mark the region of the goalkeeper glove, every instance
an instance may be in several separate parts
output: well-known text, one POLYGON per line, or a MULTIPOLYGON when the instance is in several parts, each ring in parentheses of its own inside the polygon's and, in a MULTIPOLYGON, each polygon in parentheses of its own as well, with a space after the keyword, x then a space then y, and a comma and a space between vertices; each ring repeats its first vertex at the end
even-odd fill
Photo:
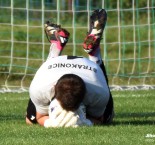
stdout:
POLYGON ((44 124, 44 127, 48 128, 49 127, 72 127, 85 126, 89 126, 93 125, 90 120, 86 119, 86 117, 84 109, 84 105, 81 105, 78 110, 74 112, 70 111, 67 111, 62 108, 59 102, 56 99, 52 101, 49 108, 49 119, 46 120, 44 124))

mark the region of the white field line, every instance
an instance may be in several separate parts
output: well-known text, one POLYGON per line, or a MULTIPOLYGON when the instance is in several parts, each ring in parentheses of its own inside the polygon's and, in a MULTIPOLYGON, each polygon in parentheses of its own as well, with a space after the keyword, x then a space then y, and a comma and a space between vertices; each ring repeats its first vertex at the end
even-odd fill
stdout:
POLYGON ((7 100, 12 101, 18 101, 16 100, 22 101, 30 99, 27 97, 19 97, 21 98, 14 97, 10 97, 12 96, 8 97, 0 98, 0 102, 1 100, 5 101, 3 100, 9 101, 7 100))
MULTIPOLYGON (((147 97, 151 97, 153 95, 149 93, 145 93, 147 94, 126 94, 128 95, 124 94, 114 94, 112 95, 114 99, 115 98, 142 98, 143 96, 143 98, 147 97)), ((14 101, 19 100, 20 101, 24 101, 29 99, 29 96, 25 97, 13 97, 9 96, 11 97, 6 97, 0 98, 0 102, 1 100, 5 101, 3 100, 9 101, 7 100, 11 101, 14 101)))
POLYGON ((128 95, 124 94, 113 94, 113 97, 116 98, 136 98, 147 97, 151 97, 153 95, 151 94, 147 93, 149 94, 145 93, 147 94, 126 94, 128 95))

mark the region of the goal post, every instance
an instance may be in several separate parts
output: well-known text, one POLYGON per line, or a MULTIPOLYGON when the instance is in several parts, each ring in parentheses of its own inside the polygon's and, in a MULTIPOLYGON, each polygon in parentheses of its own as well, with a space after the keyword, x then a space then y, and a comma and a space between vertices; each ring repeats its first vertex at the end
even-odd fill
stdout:
POLYGON ((106 67, 111 89, 119 90, 124 89, 155 89, 155 10, 155 0, 84 0, 39 0, 41 1, 33 0, 0 0, 0 92, 27 91, 35 73, 41 64, 45 61, 48 54, 50 45, 44 33, 44 22, 47 20, 51 20, 55 23, 60 24, 70 32, 71 36, 62 54, 75 55, 82 55, 87 57, 87 54, 83 51, 82 44, 88 30, 89 24, 89 17, 93 10, 100 8, 106 9, 108 16, 108 18, 101 43, 101 49, 102 57, 106 67))

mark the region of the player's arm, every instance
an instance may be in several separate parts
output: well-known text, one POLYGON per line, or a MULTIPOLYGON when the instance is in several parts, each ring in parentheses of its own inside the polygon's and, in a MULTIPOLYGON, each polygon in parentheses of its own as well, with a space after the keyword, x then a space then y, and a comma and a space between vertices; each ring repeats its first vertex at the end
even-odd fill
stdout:
POLYGON ((40 91, 33 90, 35 91, 31 91, 31 99, 36 111, 36 116, 35 114, 36 118, 36 122, 40 125, 43 126, 45 121, 45 120, 49 118, 48 113, 49 100, 45 98, 41 98, 43 97, 39 95, 42 93, 37 93, 40 91))
POLYGON ((46 114, 47 115, 43 114, 45 115, 38 113, 40 112, 36 112, 36 119, 39 125, 44 126, 44 124, 45 120, 49 119, 49 116, 46 114))

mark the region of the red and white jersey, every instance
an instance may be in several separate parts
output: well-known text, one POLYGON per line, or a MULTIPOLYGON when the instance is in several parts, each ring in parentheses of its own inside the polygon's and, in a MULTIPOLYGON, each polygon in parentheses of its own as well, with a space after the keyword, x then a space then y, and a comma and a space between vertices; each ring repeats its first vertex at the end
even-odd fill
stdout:
POLYGON ((101 116, 104 112, 106 106, 109 99, 109 91, 105 78, 101 69, 98 64, 95 63, 86 58, 80 57, 68 56, 64 55, 66 56, 61 56, 50 59, 43 63, 36 73, 33 80, 32 81, 29 92, 30 92, 30 97, 34 104, 35 104, 37 112, 41 113, 42 114, 48 114, 48 108, 51 100, 54 96, 54 87, 57 82, 59 78, 65 74, 75 74, 81 77, 84 81, 86 85, 86 94, 84 98, 83 102, 86 107, 87 114, 97 117, 101 116))

